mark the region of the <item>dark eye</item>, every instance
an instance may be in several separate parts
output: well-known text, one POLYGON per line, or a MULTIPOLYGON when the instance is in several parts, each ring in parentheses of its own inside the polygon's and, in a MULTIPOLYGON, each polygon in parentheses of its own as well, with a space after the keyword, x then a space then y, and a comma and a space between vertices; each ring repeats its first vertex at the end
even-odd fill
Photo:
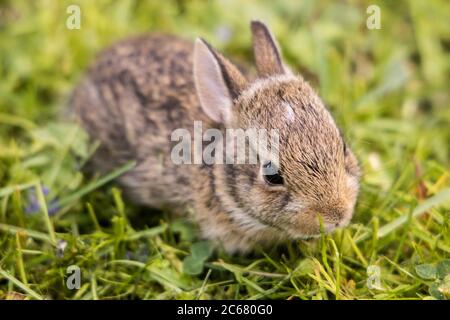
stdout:
POLYGON ((277 168, 273 165, 271 161, 269 161, 263 165, 263 177, 266 183, 270 185, 283 185, 284 181, 277 168))

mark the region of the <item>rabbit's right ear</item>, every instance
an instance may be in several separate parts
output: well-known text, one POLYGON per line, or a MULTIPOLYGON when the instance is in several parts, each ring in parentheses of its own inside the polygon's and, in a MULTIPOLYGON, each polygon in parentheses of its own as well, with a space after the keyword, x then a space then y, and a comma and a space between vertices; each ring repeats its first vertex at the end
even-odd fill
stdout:
POLYGON ((251 22, 251 27, 253 42, 253 51, 256 65, 259 76, 264 77, 274 75, 287 73, 281 59, 281 54, 275 39, 266 25, 259 21, 255 20, 251 22))
POLYGON ((241 92, 245 87, 247 82, 245 78, 237 68, 230 62, 214 49, 203 39, 197 38, 195 42, 194 53, 194 63, 193 68, 195 85, 197 93, 202 109, 210 118, 216 122, 221 123, 228 119, 230 113, 233 105, 233 101, 241 92))

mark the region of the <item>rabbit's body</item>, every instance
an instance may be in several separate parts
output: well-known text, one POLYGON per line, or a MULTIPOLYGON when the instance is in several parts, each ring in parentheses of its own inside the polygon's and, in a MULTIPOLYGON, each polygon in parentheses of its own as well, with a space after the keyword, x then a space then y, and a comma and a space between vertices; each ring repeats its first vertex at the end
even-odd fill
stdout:
POLYGON ((306 238, 317 235, 319 231, 318 213, 324 217, 326 232, 346 224, 351 218, 358 189, 358 170, 356 159, 346 146, 332 118, 308 84, 300 78, 290 74, 282 64, 274 41, 263 24, 255 21, 252 25, 255 55, 260 78, 248 83, 244 76, 227 60, 203 41, 197 40, 196 44, 171 36, 153 35, 125 40, 106 50, 92 66, 87 76, 75 90, 71 100, 71 105, 82 124, 94 140, 100 140, 101 146, 92 160, 95 169, 102 171, 110 170, 130 160, 137 160, 137 166, 119 178, 119 182, 129 197, 138 203, 158 208, 165 206, 183 210, 189 207, 205 238, 219 239, 228 251, 246 251, 257 243, 265 244, 288 238, 306 238), (214 127, 224 132, 225 128, 258 128, 280 130, 280 161, 277 175, 268 176, 261 173, 262 164, 272 163, 260 155, 258 164, 207 164, 176 165, 171 158, 172 147, 171 134, 177 128, 187 129, 193 134, 193 121, 202 121, 203 130, 214 127), (278 178, 276 186, 266 180, 274 177, 278 178))
POLYGON ((209 121, 202 111, 196 96, 192 70, 193 44, 182 39, 165 35, 157 34, 128 39, 118 43, 102 53, 89 71, 88 75, 75 91, 72 100, 72 106, 92 138, 100 140, 101 146, 93 159, 96 169, 105 171, 118 166, 130 160, 137 160, 138 166, 120 178, 121 183, 125 185, 125 190, 136 202, 157 207, 166 204, 184 202, 190 198, 191 192, 189 185, 189 167, 182 167, 174 165, 170 158, 170 134, 177 128, 191 128, 194 120, 209 121))

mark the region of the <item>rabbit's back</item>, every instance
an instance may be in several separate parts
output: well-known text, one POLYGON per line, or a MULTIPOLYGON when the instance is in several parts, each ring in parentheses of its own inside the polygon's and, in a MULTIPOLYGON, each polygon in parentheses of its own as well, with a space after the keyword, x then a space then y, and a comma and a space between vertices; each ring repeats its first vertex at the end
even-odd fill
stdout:
POLYGON ((124 40, 103 51, 90 68, 87 75, 76 88, 71 99, 71 106, 77 117, 92 139, 100 142, 100 147, 92 159, 92 163, 96 171, 108 171, 130 160, 137 160, 137 167, 122 177, 120 181, 135 200, 142 203, 153 205, 161 205, 154 202, 177 202, 181 196, 186 200, 186 191, 173 186, 187 185, 183 180, 188 178, 188 172, 183 172, 172 163, 170 157, 171 144, 170 136, 175 128, 191 128, 194 120, 203 119, 195 92, 195 87, 192 72, 193 43, 176 37, 159 34, 153 34, 124 40))

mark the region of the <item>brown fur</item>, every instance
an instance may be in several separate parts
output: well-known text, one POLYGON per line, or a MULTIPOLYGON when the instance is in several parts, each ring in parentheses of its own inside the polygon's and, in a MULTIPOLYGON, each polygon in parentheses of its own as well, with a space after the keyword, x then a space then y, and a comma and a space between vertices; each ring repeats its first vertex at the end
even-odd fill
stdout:
POLYGON ((257 243, 268 244, 290 238, 308 238, 319 234, 319 215, 323 218, 326 232, 349 223, 357 196, 359 169, 354 155, 345 144, 333 119, 321 101, 311 88, 301 77, 292 75, 282 65, 280 53, 268 29, 261 22, 253 22, 252 27, 255 59, 260 78, 249 82, 229 61, 203 41, 197 40, 195 47, 192 43, 175 37, 157 34, 129 39, 118 43, 102 53, 73 94, 71 104, 79 120, 93 139, 101 141, 101 147, 93 159, 94 168, 103 172, 134 158, 138 163, 135 168, 117 179, 129 196, 138 203, 154 207, 170 206, 174 208, 191 207, 204 237, 219 240, 228 251, 247 251, 257 243), (204 130, 211 128, 255 128, 278 129, 280 133, 280 170, 285 182, 283 186, 272 187, 267 185, 261 177, 260 164, 248 165, 175 165, 170 158, 171 147, 170 134, 176 127, 192 130, 194 120, 202 121, 204 130), (202 81, 206 68, 213 68, 213 81, 220 90, 226 87, 223 99, 231 101, 229 107, 218 110, 208 109, 216 97, 207 91, 210 81, 202 81), (217 116, 213 119, 206 115, 205 110, 217 116), (210 65, 204 65, 202 59, 210 59, 210 65))

